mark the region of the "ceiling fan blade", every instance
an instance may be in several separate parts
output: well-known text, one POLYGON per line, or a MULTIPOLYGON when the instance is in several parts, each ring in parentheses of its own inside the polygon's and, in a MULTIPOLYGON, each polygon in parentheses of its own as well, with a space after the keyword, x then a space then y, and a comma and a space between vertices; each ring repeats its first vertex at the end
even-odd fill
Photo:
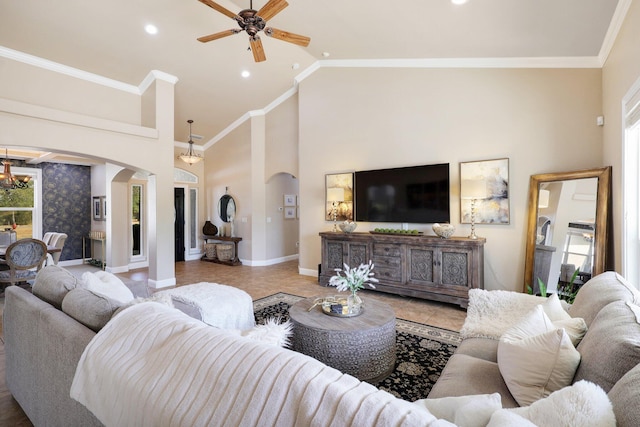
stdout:
POLYGON ((197 38, 197 40, 203 43, 218 39, 239 33, 242 30, 238 29, 229 29, 231 30, 227 30, 213 34, 208 35, 197 38))
POLYGON ((266 60, 266 56, 263 47, 262 43, 259 37, 251 37, 250 40, 250 44, 251 48, 254 58, 255 62, 261 62, 266 60))
POLYGON ((289 5, 285 0, 269 0, 257 13, 263 20, 267 21, 273 17, 289 5))
POLYGON ((305 47, 309 45, 310 41, 310 37, 300 35, 277 29, 272 27, 268 27, 264 29, 266 35, 274 38, 305 47))
POLYGON ((238 15, 237 14, 230 11, 224 7, 210 0, 198 0, 202 3, 223 14, 235 20, 238 15))

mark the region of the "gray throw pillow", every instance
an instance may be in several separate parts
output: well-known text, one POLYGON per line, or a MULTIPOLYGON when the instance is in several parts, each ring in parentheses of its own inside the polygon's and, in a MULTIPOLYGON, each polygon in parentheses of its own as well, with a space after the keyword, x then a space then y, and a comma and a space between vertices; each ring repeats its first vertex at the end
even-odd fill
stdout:
POLYGON ((50 265, 41 269, 38 273, 32 288, 32 293, 41 299, 51 304, 60 309, 64 298, 68 292, 74 289, 78 286, 78 279, 65 269, 57 265, 50 265))
POLYGON ((607 393, 629 371, 640 362, 640 327, 637 316, 640 316, 640 307, 627 302, 616 301, 603 308, 595 318, 577 349, 581 355, 581 361, 573 381, 587 380, 600 385, 607 393))
POLYGON ((86 289, 77 288, 67 293, 62 302, 62 311, 69 316, 91 329, 97 332, 109 321, 115 312, 123 305, 119 302, 86 289))
POLYGON ((607 395, 612 403, 618 427, 636 427, 640 425, 640 405, 637 404, 640 402, 640 365, 638 365, 622 377, 614 386, 607 395))

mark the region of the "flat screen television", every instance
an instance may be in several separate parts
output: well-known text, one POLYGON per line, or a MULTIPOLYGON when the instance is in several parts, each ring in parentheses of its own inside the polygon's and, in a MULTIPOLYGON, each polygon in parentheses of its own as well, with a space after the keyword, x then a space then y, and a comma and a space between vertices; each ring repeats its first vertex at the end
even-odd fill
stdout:
POLYGON ((374 222, 421 223, 450 222, 450 193, 449 164, 428 165, 354 172, 355 200, 355 221, 374 222))

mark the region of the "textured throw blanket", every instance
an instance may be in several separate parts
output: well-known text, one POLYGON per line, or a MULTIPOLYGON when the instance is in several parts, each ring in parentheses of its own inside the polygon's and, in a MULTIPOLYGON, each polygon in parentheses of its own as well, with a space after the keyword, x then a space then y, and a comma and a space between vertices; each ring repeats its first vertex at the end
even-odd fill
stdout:
POLYGON ((338 425, 361 426, 442 426, 451 424, 437 419, 425 409, 355 379, 304 355, 239 336, 208 326, 174 309, 156 303, 148 302, 130 307, 111 320, 89 343, 79 362, 71 389, 71 397, 83 404, 106 426, 327 426, 338 425))
POLYGON ((463 339, 475 337, 499 339, 506 330, 516 324, 536 306, 545 302, 546 298, 516 292, 496 290, 492 291, 477 289, 470 289, 469 294, 469 304, 467 310, 467 316, 459 334, 463 339))

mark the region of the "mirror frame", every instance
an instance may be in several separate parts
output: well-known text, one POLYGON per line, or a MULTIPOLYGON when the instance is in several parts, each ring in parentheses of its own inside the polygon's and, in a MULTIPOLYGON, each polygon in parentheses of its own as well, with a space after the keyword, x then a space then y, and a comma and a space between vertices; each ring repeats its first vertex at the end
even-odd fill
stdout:
POLYGON ((608 227, 611 174, 611 166, 601 168, 560 173, 535 174, 530 177, 528 200, 528 223, 526 241, 526 253, 523 292, 527 293, 527 284, 533 285, 534 260, 536 245, 536 230, 538 214, 538 200, 540 184, 544 183, 578 179, 598 178, 596 205, 594 259, 592 270, 592 277, 605 271, 606 261, 606 252, 608 236, 608 227))
POLYGON ((234 214, 236 208, 235 201, 233 197, 228 194, 224 194, 226 195, 221 196, 218 202, 218 214, 220 219, 225 223, 230 223, 229 219, 227 215, 228 213, 228 204, 233 200, 234 208, 234 214), (224 211, 224 216, 222 215, 224 211))

